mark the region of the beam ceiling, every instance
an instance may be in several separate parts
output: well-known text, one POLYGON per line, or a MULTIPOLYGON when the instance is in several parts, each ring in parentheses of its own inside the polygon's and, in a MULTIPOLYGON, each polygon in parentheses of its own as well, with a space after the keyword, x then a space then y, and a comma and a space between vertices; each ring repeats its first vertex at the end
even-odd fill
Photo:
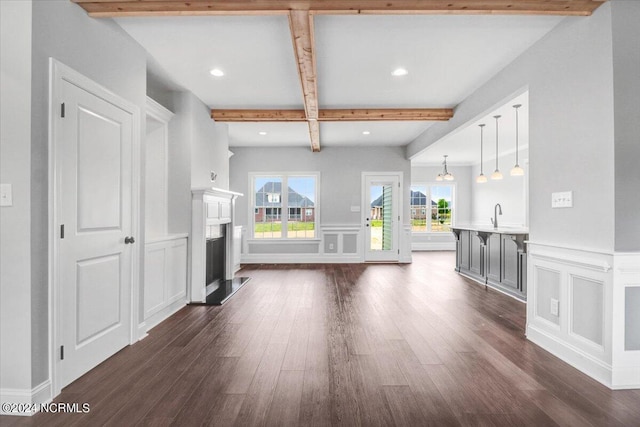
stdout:
POLYGON ((306 117, 308 121, 310 139, 312 151, 316 152, 320 151, 320 140, 318 120, 318 103, 316 71, 315 48, 313 26, 313 16, 308 11, 300 10, 291 10, 289 13, 289 23, 295 56, 302 89, 306 117))
MULTIPOLYGON (((318 111, 317 120, 322 122, 339 121, 446 121, 453 117, 453 109, 441 108, 433 108, 401 109, 322 109, 318 111)), ((304 110, 270 110, 212 109, 211 116, 216 122, 297 122, 308 121, 304 110)))
POLYGON ((259 14, 287 14, 292 10, 308 11, 313 14, 510 14, 533 15, 569 15, 588 16, 606 0, 429 0, 252 0, 124 0, 72 0, 86 10, 93 17, 149 16, 259 14))
POLYGON ((466 14, 573 15, 588 16, 606 0, 391 0, 181 0, 72 0, 94 17, 151 16, 214 15, 262 15, 287 14, 304 101, 304 110, 211 110, 211 116, 215 121, 230 122, 294 122, 307 121, 312 151, 320 151, 319 121, 440 121, 450 119, 453 115, 453 109, 345 109, 319 110, 318 99, 313 16, 317 14, 466 14))

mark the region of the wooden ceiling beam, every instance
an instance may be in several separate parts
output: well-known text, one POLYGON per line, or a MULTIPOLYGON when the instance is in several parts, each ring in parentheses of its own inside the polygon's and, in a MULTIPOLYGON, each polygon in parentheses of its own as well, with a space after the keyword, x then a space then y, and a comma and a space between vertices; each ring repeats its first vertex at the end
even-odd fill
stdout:
POLYGON ((319 121, 446 121, 453 117, 453 109, 445 108, 420 108, 418 109, 326 109, 320 110, 319 121))
POLYGON ((215 15, 286 14, 295 10, 306 11, 312 14, 510 14, 533 15, 569 15, 588 16, 607 0, 393 0, 268 0, 163 0, 71 0, 80 5, 93 17, 192 15, 215 15))
POLYGON ((289 21, 291 34, 296 61, 301 84, 306 116, 309 126, 309 131, 312 151, 316 152, 320 151, 320 141, 318 119, 318 104, 315 51, 313 17, 308 11, 302 10, 291 10, 289 13, 289 21))
POLYGON ((306 115, 304 110, 249 109, 245 110, 239 109, 212 109, 211 116, 215 121, 222 122, 302 122, 307 121, 306 115))
MULTIPOLYGON (((420 108, 416 109, 325 109, 319 110, 317 121, 323 122, 338 121, 446 121, 453 117, 453 109, 445 108, 420 108)), ((246 110, 236 109, 212 109, 211 116, 214 120, 220 122, 300 122, 307 121, 305 110, 270 110, 250 109, 246 110)))

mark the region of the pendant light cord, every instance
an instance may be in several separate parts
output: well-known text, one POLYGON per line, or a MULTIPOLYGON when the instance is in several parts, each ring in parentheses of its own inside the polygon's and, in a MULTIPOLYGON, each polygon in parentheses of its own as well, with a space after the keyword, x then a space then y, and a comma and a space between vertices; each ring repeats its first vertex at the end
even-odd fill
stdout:
POLYGON ((483 129, 485 125, 486 124, 480 124, 481 134, 481 170, 480 174, 483 175, 483 129))
POLYGON ((519 104, 513 105, 513 107, 515 109, 516 115, 516 166, 519 166, 519 136, 518 129, 519 131, 518 116, 518 109, 523 105, 519 104))
POLYGON ((498 171, 498 148, 499 150, 498 141, 498 119, 502 116, 500 115, 496 115, 495 117, 494 115, 496 126, 496 171, 498 171))

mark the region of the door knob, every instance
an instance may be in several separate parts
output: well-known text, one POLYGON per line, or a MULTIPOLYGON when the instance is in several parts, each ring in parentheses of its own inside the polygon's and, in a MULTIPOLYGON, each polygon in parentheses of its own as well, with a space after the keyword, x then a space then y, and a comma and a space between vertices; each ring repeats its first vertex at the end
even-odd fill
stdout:
POLYGON ((124 242, 126 244, 131 244, 135 243, 135 240, 133 236, 126 236, 124 242))

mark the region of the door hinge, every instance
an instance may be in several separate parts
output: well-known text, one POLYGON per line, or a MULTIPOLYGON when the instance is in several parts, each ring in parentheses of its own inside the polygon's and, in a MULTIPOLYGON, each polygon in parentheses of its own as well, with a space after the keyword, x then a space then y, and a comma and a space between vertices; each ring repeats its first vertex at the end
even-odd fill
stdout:
POLYGON ((61 106, 61 117, 64 118, 65 116, 65 103, 62 103, 61 106))
POLYGON ((60 239, 64 239, 65 235, 65 225, 63 224, 61 224, 60 229, 60 239))
POLYGON ((400 254, 400 250, 398 248, 398 256, 400 254))
POLYGON ((60 360, 64 360, 64 347, 62 344, 60 347, 60 360))

